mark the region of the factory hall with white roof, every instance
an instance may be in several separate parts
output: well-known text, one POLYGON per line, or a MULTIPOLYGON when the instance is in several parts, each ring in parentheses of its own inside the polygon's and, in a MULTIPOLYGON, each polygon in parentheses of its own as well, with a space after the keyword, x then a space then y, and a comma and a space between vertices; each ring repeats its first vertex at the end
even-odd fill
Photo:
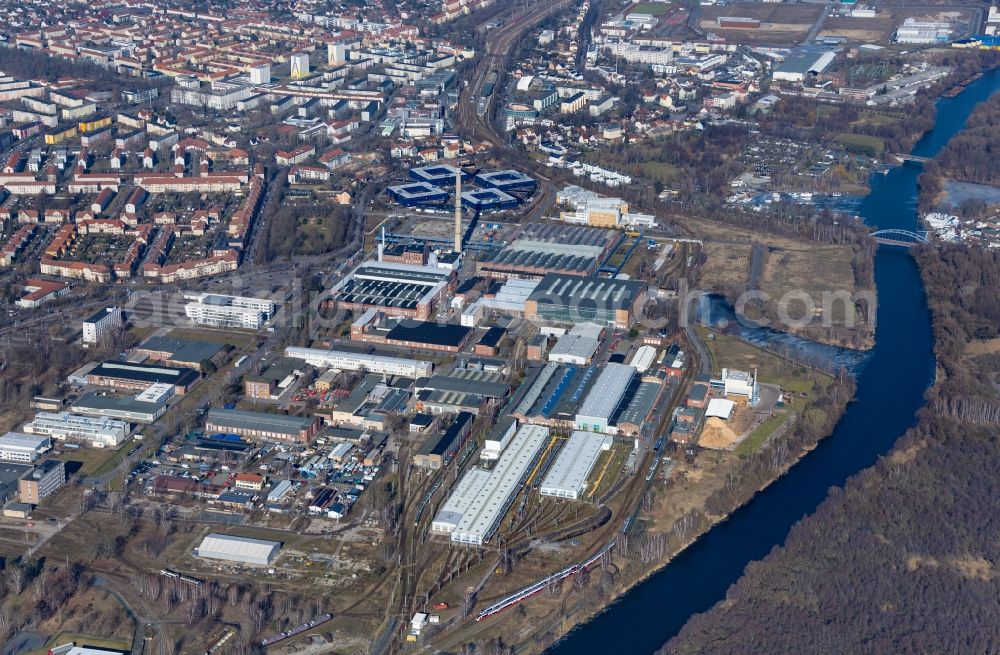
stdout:
POLYGON ((495 531, 536 460, 538 454, 550 436, 549 428, 535 425, 523 425, 504 448, 492 470, 477 468, 470 469, 454 488, 450 496, 432 521, 432 531, 448 535, 453 542, 480 545, 487 541, 495 531))

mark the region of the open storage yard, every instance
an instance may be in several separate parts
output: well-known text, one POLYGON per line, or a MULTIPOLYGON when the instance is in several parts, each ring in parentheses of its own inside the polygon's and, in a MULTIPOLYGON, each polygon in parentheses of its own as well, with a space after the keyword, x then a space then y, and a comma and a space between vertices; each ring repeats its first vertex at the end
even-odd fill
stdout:
POLYGON ((739 42, 758 44, 792 45, 802 41, 823 11, 823 6, 784 3, 736 2, 722 6, 701 7, 700 27, 707 32, 713 32, 725 38, 739 42), (741 28, 721 27, 717 19, 725 17, 751 18, 760 21, 759 28, 741 28))

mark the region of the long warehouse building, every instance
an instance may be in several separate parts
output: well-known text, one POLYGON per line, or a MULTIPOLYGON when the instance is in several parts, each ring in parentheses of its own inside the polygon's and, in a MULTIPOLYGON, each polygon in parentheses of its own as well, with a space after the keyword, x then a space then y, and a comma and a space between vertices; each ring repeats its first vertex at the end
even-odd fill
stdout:
POLYGON ((432 522, 431 530, 436 533, 449 534, 454 532, 462 518, 470 509, 474 501, 481 496, 489 481, 492 474, 490 470, 479 468, 471 468, 455 486, 450 496, 439 511, 432 522))
POLYGON ((574 431, 540 486, 540 495, 576 500, 580 499, 587 486, 586 482, 601 453, 609 449, 613 443, 613 438, 609 435, 596 435, 588 432, 574 431))
POLYGON ((488 472, 478 469, 471 469, 455 488, 453 493, 432 522, 432 529, 440 533, 451 534, 451 542, 478 545, 487 542, 499 525, 549 437, 548 427, 526 425, 521 427, 503 451, 493 470, 488 472))
POLYGON ((224 560, 231 562, 263 566, 271 564, 277 556, 282 546, 282 542, 255 539, 251 538, 211 533, 205 537, 194 553, 197 557, 224 560))
POLYGON ((285 357, 300 359, 317 368, 331 368, 340 370, 363 371, 379 374, 403 376, 416 378, 430 376, 434 367, 433 362, 411 359, 372 355, 339 350, 298 347, 286 347, 285 357))
POLYGON ((126 440, 131 432, 131 425, 124 421, 105 417, 95 418, 63 412, 54 413, 48 412, 38 412, 32 421, 23 425, 22 431, 29 434, 46 436, 54 440, 84 444, 99 448, 109 447, 116 448, 126 440))
POLYGON ((617 363, 607 363, 590 389, 575 418, 575 429, 583 431, 608 433, 613 431, 611 427, 616 416, 624 405, 629 392, 637 378, 637 371, 633 366, 617 363))

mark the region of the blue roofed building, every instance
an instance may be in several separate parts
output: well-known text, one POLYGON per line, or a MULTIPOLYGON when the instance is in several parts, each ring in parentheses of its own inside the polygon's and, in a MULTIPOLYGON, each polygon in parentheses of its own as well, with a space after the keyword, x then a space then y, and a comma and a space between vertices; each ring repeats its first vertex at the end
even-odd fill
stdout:
POLYGON ((449 199, 450 193, 426 182, 407 183, 388 187, 387 192, 391 199, 400 204, 407 207, 436 204, 442 204, 449 199))

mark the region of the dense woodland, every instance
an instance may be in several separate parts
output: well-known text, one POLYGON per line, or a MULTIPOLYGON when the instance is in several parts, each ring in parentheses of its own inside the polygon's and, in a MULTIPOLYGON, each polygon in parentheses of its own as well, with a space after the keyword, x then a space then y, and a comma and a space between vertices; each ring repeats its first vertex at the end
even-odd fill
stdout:
POLYGON ((934 321, 935 348, 939 370, 938 380, 930 400, 936 412, 967 422, 1000 424, 1000 362, 996 356, 988 354, 972 357, 966 351, 968 342, 1000 338, 1000 253, 961 245, 948 245, 938 249, 926 247, 916 252, 934 321))
POLYGON ((1000 95, 995 95, 991 98, 979 105, 969 118, 965 128, 952 139, 937 157, 943 173, 947 177, 962 181, 986 184, 1000 184, 1000 168, 996 164, 997 155, 1000 154, 1000 95))
POLYGON ((939 375, 917 427, 900 439, 892 453, 850 480, 843 490, 835 489, 817 511, 794 527, 785 544, 762 561, 751 564, 721 604, 694 618, 660 651, 665 655, 696 653, 983 653, 1000 651, 1000 572, 1000 516, 996 511, 996 464, 1000 459, 1000 409, 997 380, 1000 358, 996 353, 969 356, 968 342, 1000 337, 1000 254, 964 246, 947 246, 939 250, 929 247, 916 251, 933 315, 939 375))
POLYGON ((721 604, 689 621, 680 634, 661 651, 665 654, 796 653, 991 653, 1000 649, 1000 610, 996 564, 1000 559, 1000 517, 996 512, 996 463, 1000 457, 1000 441, 995 430, 980 426, 972 429, 953 421, 932 416, 900 441, 894 454, 851 479, 844 490, 835 489, 815 514, 794 526, 784 546, 749 567, 721 604))
POLYGON ((885 152, 908 152, 921 134, 932 127, 935 114, 934 102, 925 94, 918 94, 913 105, 902 109, 880 109, 876 111, 852 104, 832 105, 821 104, 809 98, 794 96, 784 96, 769 115, 756 117, 760 124, 761 132, 772 136, 821 143, 831 143, 844 133, 876 138, 883 143, 885 152))
POLYGON ((267 220, 261 232, 260 259, 265 262, 290 258, 296 255, 309 256, 331 252, 345 244, 350 214, 349 207, 335 205, 331 199, 305 197, 296 202, 288 196, 288 186, 287 175, 281 172, 272 179, 273 189, 266 204, 261 213, 267 220))

